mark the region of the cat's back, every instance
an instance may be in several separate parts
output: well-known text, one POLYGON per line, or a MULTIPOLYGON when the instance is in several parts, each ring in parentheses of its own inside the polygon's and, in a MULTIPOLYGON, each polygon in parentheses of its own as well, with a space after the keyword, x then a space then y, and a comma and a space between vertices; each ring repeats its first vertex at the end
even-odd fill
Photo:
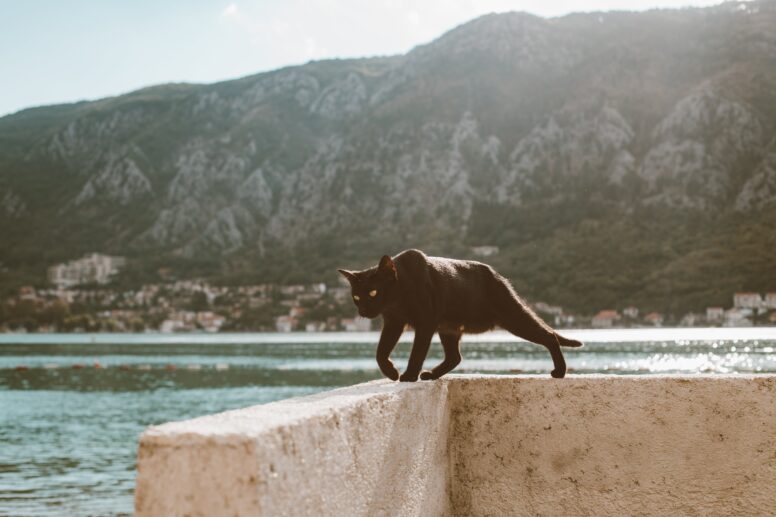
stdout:
POLYGON ((430 267, 439 278, 443 280, 469 287, 486 283, 491 280, 497 275, 493 268, 488 265, 478 261, 470 260, 456 259, 444 257, 432 257, 426 257, 430 267))
POLYGON ((402 273, 418 279, 422 277, 431 281, 438 287, 444 287, 452 289, 458 289, 465 288, 469 289, 487 284, 498 276, 491 266, 478 261, 457 259, 444 257, 429 256, 417 249, 408 249, 395 256, 394 261, 400 270, 400 278, 402 273))
POLYGON ((427 275, 429 266, 428 257, 422 251, 415 249, 409 249, 399 253, 392 258, 399 273, 399 277, 406 276, 418 277, 427 275))
POLYGON ((499 294, 503 289, 503 283, 500 276, 488 265, 478 261, 429 256, 418 250, 407 250, 394 258, 399 274, 399 280, 407 293, 415 299, 430 296, 440 328, 455 329, 464 326, 467 332, 483 332, 492 328, 496 324, 492 312, 493 301, 499 298, 499 294))
POLYGON ((440 320, 441 328, 454 329, 464 327, 468 333, 478 333, 492 329, 496 324, 492 313, 493 301, 498 298, 498 294, 501 284, 500 275, 490 266, 479 261, 455 259, 443 257, 427 257, 431 273, 434 297, 440 320))

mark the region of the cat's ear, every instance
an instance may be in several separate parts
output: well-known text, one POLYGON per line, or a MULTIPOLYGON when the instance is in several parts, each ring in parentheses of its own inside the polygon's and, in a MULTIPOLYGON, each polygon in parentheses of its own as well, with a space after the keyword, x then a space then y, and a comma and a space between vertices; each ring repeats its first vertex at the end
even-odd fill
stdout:
POLYGON ((338 269, 338 272, 341 274, 352 284, 356 281, 357 277, 355 273, 354 272, 342 269, 338 269))
POLYGON ((387 274, 394 278, 397 278, 397 273, 394 262, 390 256, 384 255, 380 260, 378 267, 378 270, 383 273, 387 274))

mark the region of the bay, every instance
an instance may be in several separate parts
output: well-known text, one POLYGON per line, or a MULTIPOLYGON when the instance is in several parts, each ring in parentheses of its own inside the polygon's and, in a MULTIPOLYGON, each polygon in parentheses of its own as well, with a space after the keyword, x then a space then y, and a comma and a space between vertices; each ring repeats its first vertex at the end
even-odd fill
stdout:
MULTIPOLYGON (((268 334, 0 334, 0 515, 127 515, 132 513, 137 439, 146 426, 308 394, 380 378, 373 356, 378 333, 326 333, 268 334)), ((587 343, 580 350, 564 349, 571 374, 604 373, 626 375, 665 373, 707 374, 776 373, 776 328, 696 328, 662 329, 572 330, 564 333, 587 343)), ((456 372, 508 374, 548 373, 552 364, 544 348, 521 341, 506 333, 496 332, 463 338, 464 360, 456 372)), ((407 333, 394 354, 398 366, 405 366, 413 336, 407 333)), ((436 341, 426 365, 441 361, 441 347, 436 341)))

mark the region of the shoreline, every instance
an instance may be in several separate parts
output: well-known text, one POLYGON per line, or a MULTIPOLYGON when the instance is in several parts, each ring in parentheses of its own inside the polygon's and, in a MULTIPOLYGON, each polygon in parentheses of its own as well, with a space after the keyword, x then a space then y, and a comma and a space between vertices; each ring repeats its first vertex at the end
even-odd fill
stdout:
MULTIPOLYGON (((324 343, 333 341, 350 343, 367 342, 377 342, 380 331, 360 332, 331 331, 327 332, 300 332, 236 332, 210 333, 206 332, 160 333, 156 332, 142 333, 0 333, 0 344, 127 344, 203 344, 226 343, 234 344, 295 343, 324 343)), ((593 329, 560 329, 562 334, 585 341, 596 342, 659 341, 699 341, 776 339, 776 327, 762 326, 758 327, 656 327, 593 329)), ((505 331, 498 330, 485 333, 466 335, 463 340, 467 342, 526 342, 505 331)), ((399 342, 412 342, 413 331, 406 331, 399 342)))

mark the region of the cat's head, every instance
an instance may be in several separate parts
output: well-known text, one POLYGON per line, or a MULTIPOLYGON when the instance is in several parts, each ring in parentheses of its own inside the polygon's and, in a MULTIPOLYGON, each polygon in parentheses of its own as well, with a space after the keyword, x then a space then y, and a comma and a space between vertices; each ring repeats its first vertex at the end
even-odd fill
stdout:
POLYGON ((395 288, 398 278, 396 269, 391 257, 384 255, 377 266, 361 271, 337 270, 350 282, 352 293, 352 298, 358 310, 360 316, 368 318, 374 318, 381 314, 383 310, 393 299, 395 295, 395 288))

